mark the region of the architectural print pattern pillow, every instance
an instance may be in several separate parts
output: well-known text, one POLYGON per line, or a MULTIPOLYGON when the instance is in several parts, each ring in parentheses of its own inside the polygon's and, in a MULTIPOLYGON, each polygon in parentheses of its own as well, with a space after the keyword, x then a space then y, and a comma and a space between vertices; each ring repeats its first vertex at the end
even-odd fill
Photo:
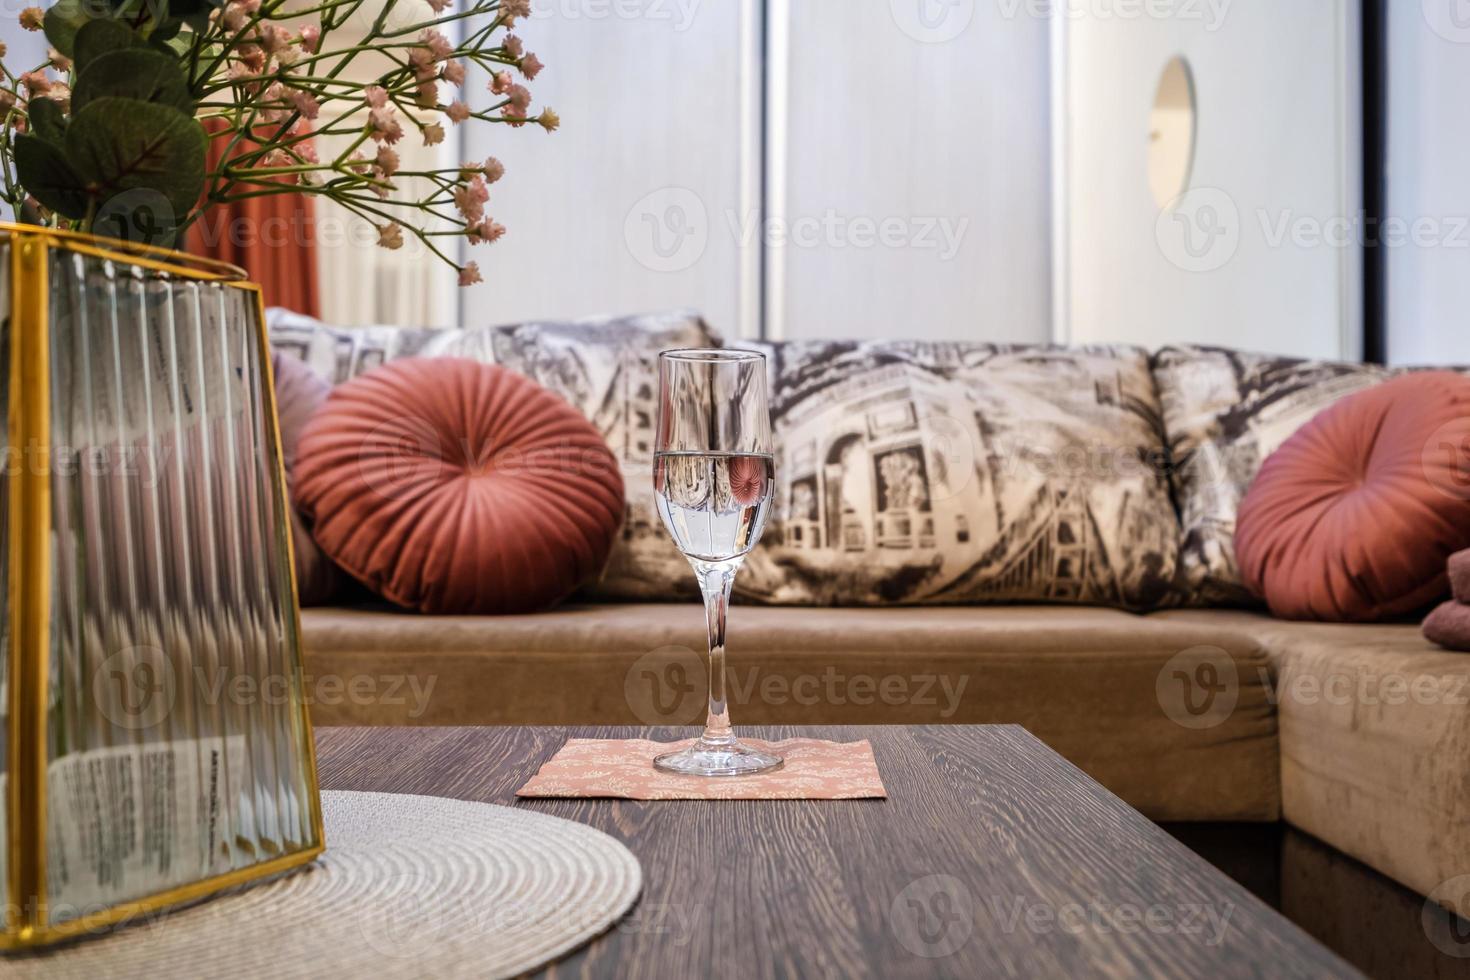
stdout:
POLYGON ((626 489, 627 515, 603 576, 591 593, 598 598, 659 600, 697 595, 692 572, 662 527, 654 505, 651 480, 657 388, 657 354, 670 348, 719 346, 719 339, 696 313, 688 312, 464 329, 379 327, 339 328, 283 310, 271 310, 267 316, 273 348, 305 362, 335 385, 400 357, 463 357, 501 365, 527 376, 567 399, 593 423, 620 461, 626 489))
POLYGON ((1242 605, 1256 602, 1240 580, 1235 551, 1235 521, 1239 505, 1264 460, 1313 417, 1340 399, 1393 377, 1395 371, 1381 366, 1291 359, 1205 347, 1168 347, 1155 354, 1154 365, 1170 446, 1175 494, 1183 528, 1181 563, 1185 588, 1192 603, 1204 605, 1242 605))
POLYGON ((740 344, 768 355, 778 497, 762 542, 735 583, 743 598, 778 604, 928 604, 1019 601, 1099 604, 1142 610, 1173 602, 1179 532, 1167 482, 1160 410, 1145 350, 1125 347, 1057 348, 944 343, 793 342, 740 344))

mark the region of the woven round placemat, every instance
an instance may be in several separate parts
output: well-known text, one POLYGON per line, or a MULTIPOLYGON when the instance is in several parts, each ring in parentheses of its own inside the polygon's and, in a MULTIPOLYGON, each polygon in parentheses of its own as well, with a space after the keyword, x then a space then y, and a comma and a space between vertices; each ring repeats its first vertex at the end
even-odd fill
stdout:
POLYGON ((541 966, 603 932, 631 907, 641 888, 641 866, 623 844, 588 826, 526 810, 412 795, 328 791, 322 794, 328 850, 318 863, 300 872, 50 951, 0 959, 0 976, 51 980, 220 976, 285 978, 450 977, 509 977, 541 966))

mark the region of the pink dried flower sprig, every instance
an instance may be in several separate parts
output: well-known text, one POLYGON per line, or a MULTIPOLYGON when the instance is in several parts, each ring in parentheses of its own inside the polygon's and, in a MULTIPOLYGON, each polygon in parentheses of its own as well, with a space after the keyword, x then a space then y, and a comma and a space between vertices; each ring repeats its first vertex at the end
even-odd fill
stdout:
MULTIPOLYGON (((457 236, 473 246, 497 242, 507 230, 487 213, 490 186, 503 178, 506 169, 497 158, 450 168, 406 169, 398 148, 414 134, 429 148, 447 141, 452 127, 500 121, 518 129, 531 122, 551 132, 561 124, 555 110, 534 106, 529 84, 545 69, 543 63, 512 30, 532 13, 532 0, 426 0, 431 15, 404 29, 378 17, 366 25, 356 15, 362 0, 313 0, 305 17, 300 6, 257 0, 217 0, 206 18, 180 23, 168 48, 145 45, 149 57, 175 57, 191 100, 181 111, 208 122, 215 139, 230 140, 230 152, 206 171, 202 205, 183 215, 182 230, 208 208, 275 193, 304 192, 326 196, 373 223, 382 248, 401 249, 410 234, 455 267, 462 285, 483 281, 477 263, 463 263, 442 248, 443 236, 457 236), (366 87, 341 69, 369 51, 390 65, 366 87), (464 89, 471 65, 490 70, 489 96, 464 89), (338 137, 344 148, 331 159, 318 157, 318 137, 338 137), (461 35, 457 25, 472 18, 490 28, 461 35)), ((29 100, 46 97, 68 114, 74 66, 71 34, 52 39, 43 65, 0 76, 0 164, 15 172, 11 136, 29 130, 29 100)), ((19 12, 19 25, 27 31, 47 31, 45 12, 37 5, 19 12)), ((0 182, 0 199, 16 207, 33 195, 13 180, 0 182)), ((42 219, 78 229, 84 222, 41 210, 42 219)), ((94 4, 98 11, 88 17, 110 17, 107 4, 94 4)))

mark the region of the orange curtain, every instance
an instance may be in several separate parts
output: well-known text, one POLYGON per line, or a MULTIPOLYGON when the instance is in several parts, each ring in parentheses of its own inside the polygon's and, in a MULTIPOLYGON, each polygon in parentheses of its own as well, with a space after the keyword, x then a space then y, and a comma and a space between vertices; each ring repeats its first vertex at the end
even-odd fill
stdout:
MULTIPOLYGON (((271 194, 213 207, 190 226, 184 246, 189 252, 242 266, 263 288, 266 305, 280 306, 311 316, 320 316, 320 300, 315 251, 316 243, 312 201, 303 194, 271 194)), ((206 168, 212 172, 222 161, 229 138, 220 133, 211 141, 206 168)))

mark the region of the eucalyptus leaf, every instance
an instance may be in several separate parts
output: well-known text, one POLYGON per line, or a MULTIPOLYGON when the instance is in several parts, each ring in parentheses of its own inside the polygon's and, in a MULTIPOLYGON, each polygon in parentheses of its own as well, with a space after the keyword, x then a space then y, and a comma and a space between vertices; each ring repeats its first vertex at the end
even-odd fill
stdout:
POLYGON ((160 38, 156 35, 149 38, 146 44, 148 48, 175 60, 181 59, 186 53, 191 40, 179 33, 170 38, 160 38))
POLYGON ((43 17, 43 31, 51 46, 70 58, 74 52, 74 42, 79 29, 91 19, 80 0, 60 0, 55 4, 46 10, 43 17))
POLYGON ((209 0, 170 0, 169 7, 169 16, 186 19, 200 15, 208 16, 211 11, 223 5, 218 3, 213 3, 209 0))
POLYGON ((32 196, 44 206, 68 218, 81 218, 86 215, 90 199, 83 181, 70 165, 63 150, 37 136, 25 134, 14 137, 14 158, 19 181, 32 196))
POLYGON ((120 21, 108 19, 98 19, 86 23, 77 31, 73 45, 73 58, 76 70, 83 71, 100 56, 112 51, 125 50, 133 46, 138 38, 132 29, 120 21))
POLYGON ((149 40, 153 42, 168 42, 178 36, 185 22, 178 16, 174 16, 171 8, 169 17, 161 22, 149 35, 149 40))
POLYGON ((90 195, 104 207, 111 198, 123 192, 144 188, 160 193, 177 215, 185 214, 196 205, 204 185, 207 140, 203 129, 195 120, 171 106, 108 95, 94 100, 75 111, 65 139, 66 156, 90 195))
MULTIPOLYGON (((145 35, 167 19, 170 13, 170 0, 105 0, 112 8, 112 17, 130 22, 138 26, 145 35)), ((84 2, 100 6, 104 0, 82 0, 84 2)))
POLYGON ((98 56, 78 76, 72 94, 71 103, 74 114, 96 100, 111 97, 119 97, 167 106, 191 115, 195 108, 184 71, 178 59, 154 50, 142 48, 130 48, 125 50, 112 50, 98 56))
POLYGON ((35 135, 59 148, 62 144, 66 126, 66 119, 60 104, 52 99, 38 97, 31 99, 27 106, 27 111, 30 131, 35 135))

